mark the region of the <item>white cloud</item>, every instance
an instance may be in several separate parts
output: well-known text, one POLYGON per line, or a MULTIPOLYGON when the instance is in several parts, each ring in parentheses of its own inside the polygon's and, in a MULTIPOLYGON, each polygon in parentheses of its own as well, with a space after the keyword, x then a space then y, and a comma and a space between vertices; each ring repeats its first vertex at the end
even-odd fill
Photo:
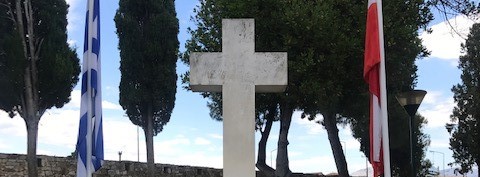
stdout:
POLYGON ((439 91, 430 91, 429 89, 428 94, 427 93, 422 101, 422 105, 424 105, 428 104, 433 105, 439 102, 441 100, 437 100, 443 95, 443 92, 439 91))
POLYGON ((294 171, 301 171, 306 173, 325 172, 329 173, 334 171, 328 171, 334 169, 336 169, 336 166, 334 162, 333 156, 329 155, 331 156, 315 156, 307 158, 297 159, 293 159, 293 157, 290 161, 290 168, 294 171), (316 165, 311 165, 314 164, 316 165))
POLYGON ((189 139, 185 138, 178 138, 177 136, 177 138, 165 140, 157 141, 154 142, 155 154, 161 156, 160 160, 166 157, 175 157, 184 154, 184 149, 188 147, 190 147, 191 143, 189 139))
POLYGON ((122 107, 118 104, 113 103, 108 101, 103 100, 102 103, 103 110, 104 109, 118 110, 122 110, 122 107))
POLYGON ((7 113, 1 110, 0 111, 0 135, 4 135, 5 136, 0 136, 0 139, 4 139, 8 140, 8 138, 21 137, 26 137, 26 128, 24 120, 19 116, 18 115, 13 118, 10 118, 7 113))
POLYGON ((208 145, 212 143, 208 140, 204 138, 200 137, 199 137, 195 139, 194 143, 197 145, 208 145))
POLYGON ((65 147, 74 150, 76 143, 78 131, 79 117, 79 110, 64 110, 52 109, 52 110, 44 114, 39 123, 38 138, 38 143, 47 144, 65 147))
POLYGON ((345 144, 346 147, 344 147, 348 150, 360 150, 360 145, 359 141, 353 138, 349 137, 345 142, 344 140, 345 144))
POLYGON ((295 150, 292 150, 288 151, 288 154, 289 158, 295 157, 299 156, 303 154, 302 152, 294 151, 295 150))
POLYGON ((81 90, 72 90, 70 97, 70 99, 71 99, 69 103, 64 106, 67 107, 75 109, 79 109, 81 104, 81 90))
POLYGON ((209 134, 210 137, 216 139, 223 139, 223 135, 217 134, 209 134))
POLYGON ((303 118, 302 120, 301 116, 302 112, 298 111, 295 111, 292 116, 292 119, 294 123, 304 127, 304 128, 308 130, 308 134, 315 135, 320 134, 325 132, 322 125, 316 123, 316 120, 322 120, 323 118, 323 116, 321 115, 317 115, 317 117, 315 121, 309 121, 308 118, 303 118))
POLYGON ((435 148, 448 148, 450 147, 449 143, 449 139, 446 137, 440 140, 431 140, 430 146, 428 147, 435 148))
POLYGON ((446 123, 450 122, 450 116, 455 105, 453 98, 449 95, 445 95, 444 93, 437 91, 429 91, 424 100, 424 103, 420 107, 418 112, 428 120, 427 128, 432 128, 441 127, 445 126, 446 123))
POLYGON ((72 39, 68 39, 70 40, 67 40, 67 42, 71 48, 73 48, 78 47, 76 45, 77 41, 72 39))
POLYGON ((2 152, 7 151, 5 150, 10 148, 10 146, 8 146, 8 145, 4 140, 0 139, 0 152, 2 152))
POLYGON ((469 32, 469 29, 475 22, 469 19, 464 16, 457 16, 450 19, 448 24, 446 21, 430 26, 433 31, 430 35, 426 32, 421 33, 420 37, 423 41, 423 43, 431 53, 431 57, 437 58, 445 60, 452 60, 453 65, 457 64, 457 60, 461 53, 461 49, 460 44, 465 41, 466 36, 469 32), (450 27, 449 22, 451 25, 450 27))
POLYGON ((70 4, 68 5, 72 6, 77 4, 79 0, 66 0, 67 4, 70 4))
MULTIPOLYGON (((81 16, 78 8, 80 4, 78 3, 81 1, 77 0, 66 0, 66 1, 69 6, 67 17, 68 22, 67 29, 69 31, 74 31, 78 29, 79 23, 82 23, 81 16)), ((86 8, 86 3, 85 6, 86 8)), ((83 2, 82 0, 81 2, 83 2)))

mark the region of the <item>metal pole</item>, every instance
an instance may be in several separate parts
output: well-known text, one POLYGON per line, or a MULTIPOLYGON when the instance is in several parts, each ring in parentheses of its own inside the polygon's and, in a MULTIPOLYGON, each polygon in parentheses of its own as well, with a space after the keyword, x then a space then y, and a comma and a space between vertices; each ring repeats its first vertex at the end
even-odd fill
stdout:
POLYGON ((368 174, 369 169, 368 168, 368 158, 366 157, 365 156, 366 160, 366 177, 370 176, 368 174))
POLYGON ((121 161, 121 159, 122 151, 119 151, 118 153, 119 157, 119 161, 121 161))
MULTIPOLYGON (((88 99, 87 104, 87 132, 86 137, 87 135, 86 142, 87 146, 86 151, 86 177, 91 177, 94 170, 92 170, 93 165, 92 164, 92 133, 93 135, 92 128, 92 120, 92 112, 93 108, 92 110, 93 103, 92 105, 93 96, 92 98, 91 75, 91 68, 90 63, 91 57, 87 54, 86 61, 87 69, 86 67, 87 73, 87 95, 88 99)), ((88 33, 87 41, 83 41, 87 43, 87 47, 89 51, 86 53, 91 53, 92 47, 92 39, 91 35, 93 32, 93 25, 88 25, 88 29, 86 29, 88 33)), ((88 15, 87 17, 88 19, 87 24, 88 24, 93 21, 93 2, 92 0, 88 0, 87 7, 88 11, 88 15)))
POLYGON ((362 157, 365 157, 365 161, 366 163, 365 162, 366 166, 366 177, 368 177, 368 158, 367 157, 362 155, 362 157))
POLYGON ((273 161, 272 157, 273 159, 272 153, 278 149, 274 149, 272 150, 271 151, 270 155, 271 163, 272 169, 273 167, 273 161))
POLYGON ((445 163, 444 165, 445 159, 445 154, 442 152, 430 150, 430 152, 435 153, 437 153, 442 154, 443 160, 442 158, 443 172, 444 173, 443 176, 445 177, 445 163))
POLYGON ((139 162, 139 126, 137 126, 137 162, 139 162))
POLYGON ((410 158, 411 172, 411 176, 414 177, 416 176, 415 173, 414 156, 413 149, 414 145, 413 147, 414 139, 414 129, 413 131, 414 124, 414 120, 413 122, 414 116, 411 116, 410 123, 410 128, 409 126, 410 132, 410 158))
POLYGON ((380 101, 382 124, 381 123, 382 131, 382 141, 383 157, 384 173, 384 177, 391 177, 390 155, 389 132, 388 122, 387 101, 386 76, 385 59, 384 37, 383 24, 383 11, 382 0, 377 0, 378 27, 379 40, 380 48, 380 69, 379 73, 380 91, 380 101))
POLYGON ((442 163, 443 165, 443 176, 445 177, 445 166, 444 161, 445 163, 445 157, 444 153, 441 153, 443 157, 442 163))

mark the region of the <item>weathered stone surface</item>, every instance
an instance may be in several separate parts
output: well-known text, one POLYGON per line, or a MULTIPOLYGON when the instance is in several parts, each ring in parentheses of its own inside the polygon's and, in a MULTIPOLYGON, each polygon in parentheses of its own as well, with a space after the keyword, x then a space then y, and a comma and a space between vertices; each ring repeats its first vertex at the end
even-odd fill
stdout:
POLYGON ((224 171, 223 175, 227 177, 255 177, 255 147, 254 142, 255 136, 254 132, 255 116, 255 92, 283 92, 286 88, 288 79, 287 66, 287 53, 273 52, 274 53, 262 52, 255 52, 255 48, 254 19, 222 19, 222 52, 212 53, 192 53, 190 59, 190 86, 193 91, 210 92, 222 92, 223 110, 223 163, 224 171))

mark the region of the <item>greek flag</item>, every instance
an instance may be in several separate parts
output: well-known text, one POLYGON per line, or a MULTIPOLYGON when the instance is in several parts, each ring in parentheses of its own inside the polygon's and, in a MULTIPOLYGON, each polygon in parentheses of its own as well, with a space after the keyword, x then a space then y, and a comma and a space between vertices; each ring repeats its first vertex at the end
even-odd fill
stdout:
POLYGON ((77 177, 89 177, 102 166, 104 158, 102 120, 101 88, 100 35, 100 25, 99 0, 88 0, 85 28, 84 49, 82 72, 82 79, 80 116, 79 133, 76 147, 77 155, 77 177))

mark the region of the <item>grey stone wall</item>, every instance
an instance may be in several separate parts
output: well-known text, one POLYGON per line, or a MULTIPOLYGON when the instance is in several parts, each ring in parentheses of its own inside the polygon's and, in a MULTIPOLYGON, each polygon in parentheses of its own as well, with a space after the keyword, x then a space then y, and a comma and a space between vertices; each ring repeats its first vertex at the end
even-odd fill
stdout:
MULTIPOLYGON (((76 159, 65 157, 59 157, 39 155, 37 160, 38 164, 38 171, 39 177, 75 177, 76 173, 76 159)), ((146 163, 127 161, 105 161, 105 163, 100 170, 94 173, 93 177, 146 177, 146 170, 147 166, 146 163)), ((212 168, 174 165, 166 164, 155 164, 157 177, 222 177, 222 170, 212 168)), ((14 154, 4 154, 0 153, 0 177, 27 177, 26 155, 14 154)), ((294 174, 293 177, 314 177, 319 175, 314 175, 294 174)), ((264 177, 258 172, 257 172, 257 177, 264 177)))

